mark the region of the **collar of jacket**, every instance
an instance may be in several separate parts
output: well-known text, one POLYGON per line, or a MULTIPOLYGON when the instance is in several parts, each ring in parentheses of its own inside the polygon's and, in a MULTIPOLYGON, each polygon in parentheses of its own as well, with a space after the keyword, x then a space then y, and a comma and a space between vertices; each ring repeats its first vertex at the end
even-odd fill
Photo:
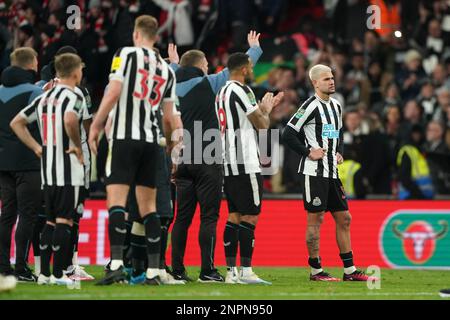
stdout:
POLYGON ((205 75, 201 69, 197 67, 193 67, 189 66, 190 67, 182 67, 177 70, 176 73, 177 82, 183 82, 192 79, 192 78, 201 77, 205 76, 205 75))
POLYGON ((5 69, 2 73, 1 78, 1 83, 6 87, 11 87, 26 83, 34 83, 37 75, 35 71, 31 70, 27 70, 16 66, 10 66, 5 69))

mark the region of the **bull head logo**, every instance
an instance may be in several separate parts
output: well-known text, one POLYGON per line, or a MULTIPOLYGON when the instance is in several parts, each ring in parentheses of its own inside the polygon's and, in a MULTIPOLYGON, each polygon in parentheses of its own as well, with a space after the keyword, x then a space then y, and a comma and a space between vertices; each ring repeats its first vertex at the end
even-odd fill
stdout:
POLYGON ((401 231, 397 228, 403 223, 399 220, 395 220, 392 225, 392 229, 394 233, 399 239, 403 240, 404 251, 408 259, 414 263, 418 263, 420 264, 424 263, 432 257, 435 249, 436 240, 442 239, 448 233, 448 222, 444 220, 441 220, 437 223, 442 227, 439 232, 435 232, 432 226, 428 223, 424 221, 416 221, 410 224, 404 231, 401 231))

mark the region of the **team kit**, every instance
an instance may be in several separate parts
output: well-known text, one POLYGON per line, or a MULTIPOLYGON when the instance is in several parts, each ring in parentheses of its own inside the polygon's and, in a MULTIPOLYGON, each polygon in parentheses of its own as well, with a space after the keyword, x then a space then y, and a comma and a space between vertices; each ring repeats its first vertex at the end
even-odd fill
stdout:
MULTIPOLYGON (((88 90, 81 85, 84 64, 74 50, 66 49, 55 56, 55 78, 44 86, 44 93, 36 98, 13 119, 10 126, 18 138, 40 158, 42 190, 46 221, 40 233, 39 249, 34 281, 41 285, 69 285, 79 280, 93 280, 100 286, 127 283, 134 285, 184 285, 194 280, 187 275, 183 262, 188 229, 198 202, 200 206, 201 223, 199 239, 201 250, 201 270, 197 281, 208 283, 250 284, 271 285, 252 270, 252 258, 255 247, 255 232, 259 218, 264 220, 263 183, 257 131, 270 129, 270 112, 283 100, 283 92, 275 94, 268 92, 258 102, 249 84, 253 79, 253 68, 262 53, 258 34, 252 30, 248 35, 249 51, 230 54, 226 68, 217 74, 208 75, 207 59, 200 50, 189 50, 179 58, 175 45, 169 45, 169 59, 163 59, 154 45, 157 39, 158 23, 152 16, 141 16, 136 19, 133 35, 134 46, 119 48, 112 61, 109 82, 97 112, 93 113, 88 90), (111 257, 102 279, 94 279, 76 262, 79 224, 83 213, 83 203, 89 195, 91 156, 97 154, 99 141, 104 134, 107 138, 108 148, 105 170, 105 179, 109 217, 108 230, 111 257), (215 129, 219 138, 220 150, 213 155, 213 163, 196 159, 198 153, 183 133, 187 131, 194 140, 199 133, 194 128, 194 121, 201 121, 205 129, 215 129), (229 215, 222 234, 227 268, 226 276, 222 276, 214 265, 216 229, 222 195, 226 197, 229 215), (172 223, 172 267, 167 266, 165 257, 170 227, 172 223), (37 141, 28 131, 29 124, 38 124, 41 141, 37 141)), ((311 281, 367 281, 372 279, 354 265, 350 237, 351 217, 337 167, 343 161, 342 104, 332 97, 335 87, 332 70, 327 66, 318 64, 310 68, 309 75, 315 93, 301 105, 283 130, 282 138, 285 144, 301 156, 298 173, 302 178, 301 186, 307 219, 306 244, 308 249, 311 281), (335 278, 322 267, 319 250, 321 223, 328 210, 336 223, 336 238, 343 266, 343 275, 335 278)), ((200 158, 206 148, 202 145, 200 158)))

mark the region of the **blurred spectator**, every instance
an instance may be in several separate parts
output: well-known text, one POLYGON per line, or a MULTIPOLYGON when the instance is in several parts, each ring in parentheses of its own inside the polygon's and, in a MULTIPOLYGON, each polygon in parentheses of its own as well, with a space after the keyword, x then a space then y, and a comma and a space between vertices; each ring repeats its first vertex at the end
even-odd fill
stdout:
POLYGON ((398 168, 398 181, 399 183, 398 198, 403 200, 406 199, 431 199, 434 195, 434 190, 430 174, 430 170, 426 160, 422 153, 422 147, 424 140, 424 135, 422 127, 416 125, 412 128, 409 142, 401 147, 397 155, 396 164, 398 168))
POLYGON ((391 154, 390 158, 395 159, 395 155, 396 155, 399 148, 400 142, 400 137, 399 132, 401 119, 402 121, 400 108, 396 105, 391 105, 386 108, 384 112, 383 121, 385 132, 388 138, 389 146, 391 154))
POLYGON ((420 93, 417 97, 417 101, 418 100, 420 105, 423 110, 423 116, 425 121, 430 121, 433 116, 435 112, 438 107, 437 104, 437 100, 435 94, 435 89, 431 81, 427 80, 422 84, 420 93))
POLYGON ((416 100, 412 99, 407 101, 404 107, 403 112, 403 119, 401 122, 399 130, 399 137, 402 143, 404 143, 408 141, 413 127, 416 126, 424 127, 424 118, 423 114, 424 112, 422 106, 420 106, 416 100))
POLYGON ((424 148, 426 155, 434 188, 438 194, 450 194, 450 176, 449 172, 450 158, 449 149, 444 140, 444 130, 445 126, 440 121, 432 121, 428 123, 426 134, 426 142, 424 148))
POLYGON ((399 88, 395 82, 390 82, 381 90, 382 94, 382 98, 380 102, 373 104, 372 105, 372 111, 376 112, 379 116, 383 115, 386 108, 391 105, 396 105, 400 104, 401 100, 399 88))
POLYGON ((422 67, 422 58, 420 54, 417 50, 411 49, 406 54, 404 61, 404 65, 402 69, 397 74, 396 81, 399 85, 401 89, 401 95, 403 99, 410 99, 414 98, 419 94, 421 82, 426 78, 426 74, 422 67))

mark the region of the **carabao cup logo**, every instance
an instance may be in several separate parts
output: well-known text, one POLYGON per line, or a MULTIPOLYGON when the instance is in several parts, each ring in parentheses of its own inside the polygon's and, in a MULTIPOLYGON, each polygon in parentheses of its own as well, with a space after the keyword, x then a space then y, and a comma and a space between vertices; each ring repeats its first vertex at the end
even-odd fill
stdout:
POLYGON ((448 230, 450 223, 450 211, 446 212, 439 211, 397 211, 389 216, 384 223, 380 233, 380 248, 385 262, 393 267, 404 268, 450 268, 450 238, 448 230))

